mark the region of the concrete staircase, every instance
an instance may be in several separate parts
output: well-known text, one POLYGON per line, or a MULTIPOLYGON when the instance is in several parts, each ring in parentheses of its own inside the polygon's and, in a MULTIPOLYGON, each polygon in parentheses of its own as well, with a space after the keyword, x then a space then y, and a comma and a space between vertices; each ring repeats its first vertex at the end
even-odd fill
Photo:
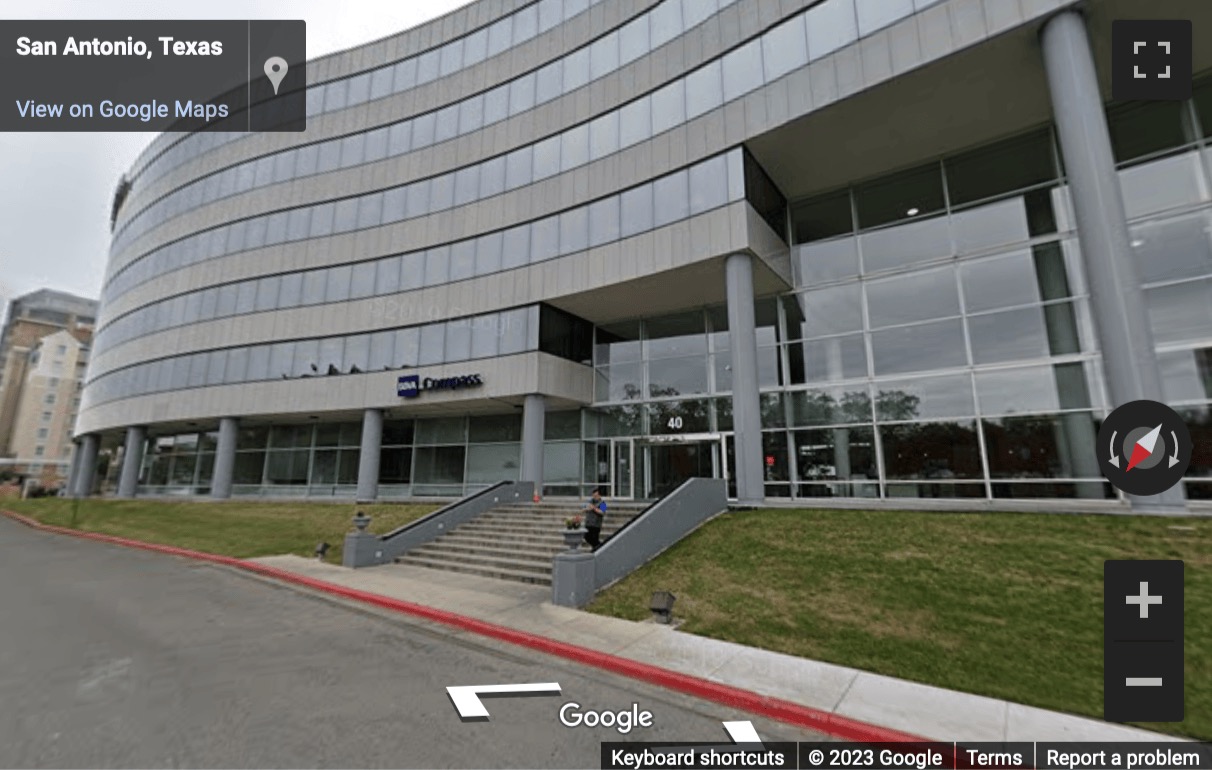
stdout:
MULTIPOLYGON (((584 499, 545 499, 538 503, 512 503, 496 507, 431 542, 413 549, 395 559, 396 563, 472 574, 539 585, 551 585, 552 559, 564 549, 562 533, 565 518, 578 512, 587 503, 584 499)), ((643 511, 650 503, 606 500, 608 509, 602 532, 603 542, 620 527, 643 511)))

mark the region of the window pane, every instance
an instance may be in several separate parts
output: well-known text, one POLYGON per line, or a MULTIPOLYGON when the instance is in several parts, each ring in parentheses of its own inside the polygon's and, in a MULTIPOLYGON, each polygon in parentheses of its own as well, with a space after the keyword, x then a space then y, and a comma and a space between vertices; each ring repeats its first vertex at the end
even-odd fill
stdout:
POLYGON ((589 48, 590 68, 590 78, 595 80, 617 69, 619 62, 619 32, 614 32, 594 42, 589 48))
POLYGON ((654 217, 653 189, 651 184, 646 184, 624 192, 621 196, 622 218, 622 235, 626 237, 652 229, 654 217))
POLYGON ((333 232, 334 220, 336 205, 332 203, 325 203, 313 208, 309 228, 308 237, 314 238, 323 237, 329 235, 333 232))
POLYGON ((872 328, 895 325, 945 316, 960 314, 959 301, 954 272, 950 266, 896 277, 889 279, 870 281, 867 286, 868 308, 872 328))
POLYGON ((613 111, 589 123, 590 143, 589 152, 590 158, 595 160, 611 154, 617 151, 619 146, 619 111, 613 111))
POLYGON ((698 214, 726 204, 728 195, 727 186, 727 169, 725 156, 719 156, 691 167, 689 171, 690 214, 698 214))
POLYGON ((920 168, 860 186, 855 189, 855 200, 860 228, 868 228, 925 215, 943 210, 944 204, 941 170, 937 164, 930 164, 920 168))
POLYGON ((371 296, 375 293, 375 278, 377 266, 374 261, 360 263, 354 266, 352 270, 350 298, 355 299, 371 296))
POLYGON ((685 81, 680 79, 660 89, 652 94, 652 132, 654 136, 685 122, 686 117, 685 106, 685 81))
POLYGON ((561 162, 560 167, 563 172, 586 164, 589 158, 589 127, 587 123, 564 132, 561 136, 561 162))
POLYGON ((450 252, 450 281, 456 281, 471 277, 474 273, 475 265, 475 240, 467 240, 452 244, 450 252))
POLYGON ((858 28, 860 36, 866 36, 914 12, 913 0, 882 0, 878 3, 869 3, 857 2, 856 7, 858 18, 858 28))
POLYGON ((447 362, 464 361, 470 358, 471 333, 472 331, 469 319, 457 319, 445 323, 446 328, 444 350, 444 357, 447 362))
POLYGON ((562 63, 559 59, 536 71, 536 93, 535 98, 536 104, 542 104, 559 96, 562 91, 562 63))
POLYGON ((509 111, 511 115, 516 115, 531 109, 535 104, 535 94, 537 79, 533 72, 513 81, 509 85, 510 90, 509 97, 509 111))
POLYGON ((476 199, 479 189, 479 165, 474 165, 458 170, 454 175, 454 190, 453 205, 458 206, 466 204, 476 199))
POLYGON ((1116 105, 1107 111, 1107 119, 1115 161, 1121 163, 1186 144, 1193 139, 1189 125, 1184 126, 1186 103, 1181 101, 1138 101, 1116 105))
POLYGON ((827 196, 800 202, 793 205, 791 210, 795 239, 798 244, 853 232, 854 228, 849 190, 827 196))
POLYGON ((651 123, 651 97, 645 96, 623 106, 620 111, 620 137, 619 144, 621 148, 625 148, 641 141, 645 141, 652 136, 651 123))
POLYGON ((394 360, 397 368, 416 366, 418 362, 420 330, 417 326, 398 330, 395 334, 394 351, 394 360))
POLYGON ((880 429, 886 477, 890 479, 922 479, 943 480, 959 478, 981 478, 983 474, 974 422, 970 420, 948 422, 905 424, 884 426, 880 429))
POLYGON ((827 0, 811 8, 805 15, 810 59, 816 60, 856 40, 858 36, 857 19, 853 0, 827 0))
POLYGON ((490 274, 499 270, 501 266, 503 239, 503 234, 498 232, 483 236, 476 241, 475 274, 480 275, 490 274))
POLYGON ((974 312, 1010 306, 1034 303, 1041 300, 1031 253, 1027 251, 1019 251, 1005 256, 960 263, 960 274, 963 285, 965 306, 968 312, 974 312))
POLYGON ((944 160, 949 196, 953 206, 987 198, 1000 194, 1019 190, 1056 179, 1050 130, 1008 140, 944 160))
POLYGON ((531 341, 530 322, 531 308, 521 308, 516 310, 501 312, 500 317, 501 338, 499 347, 501 356, 533 349, 531 341))
POLYGON ((420 329, 420 342, 419 365, 441 363, 444 359, 445 324, 439 324, 426 325, 420 329))
POLYGON ((558 217, 549 217, 531 224, 531 241, 530 258, 531 262, 543 261, 559 255, 559 226, 558 217))
POLYGON ((595 246, 616 240, 620 237, 620 200, 618 196, 614 196, 590 205, 588 210, 589 226, 589 246, 595 246))
POLYGON ((498 314, 489 314, 472 318, 472 334, 470 358, 483 358, 497 355, 500 332, 500 319, 498 314))
POLYGON ((960 318, 944 321, 872 332, 871 339, 876 375, 964 366, 967 362, 963 330, 960 318))
POLYGON ((560 159, 561 139, 558 135, 537 143, 533 146, 533 176, 535 180, 542 179, 560 173, 560 159))
POLYGON ((303 297, 303 273, 288 273, 282 276, 278 294, 278 308, 296 308, 303 297))
POLYGON ((530 225, 523 225, 505 231, 502 258, 502 268, 507 270, 527 264, 530 260, 530 225))
POLYGON ((845 285, 802 293, 787 302, 789 331, 794 338, 810 338, 861 330, 863 326, 861 293, 859 283, 845 285), (793 302, 802 314, 802 323, 796 325, 790 313, 793 302))
POLYGON ((590 77, 589 49, 581 48, 566 56, 563 60, 563 74, 562 89, 563 93, 569 93, 586 84, 590 77))
POLYGON ((425 285, 431 286, 449 282, 449 246, 443 246, 430 249, 425 253, 425 285))
POLYGON ((643 14, 627 24, 620 29, 620 64, 626 64, 648 53, 650 49, 649 36, 649 18, 648 14, 643 14))
POLYGON ((585 206, 565 212, 559 216, 560 242, 559 253, 568 254, 588 248, 588 210, 585 206))
POLYGON ((723 103, 723 90, 721 76, 722 69, 720 61, 716 60, 705 66, 698 69, 687 76, 685 88, 686 96, 686 117, 690 119, 714 109, 723 103))
MULTIPOLYGON (((762 41, 764 59, 765 81, 770 82, 808 63, 808 54, 806 32, 803 19, 798 16, 779 25, 763 36, 762 41)), ((912 0, 900 0, 905 3, 912 0)))
POLYGON ((1048 356, 1049 344, 1042 308, 1033 307, 993 314, 976 316, 968 318, 974 362, 978 364, 1048 356))
POLYGON ((497 157, 485 162, 479 166, 479 183, 478 198, 483 199, 499 194, 505 190, 505 170, 506 161, 504 157, 497 157))
POLYGON ((362 229, 376 226, 381 223, 383 198, 383 193, 376 193, 363 196, 359 199, 357 228, 362 229))
POLYGON ((256 283, 256 294, 255 309, 258 311, 263 311, 275 309, 278 305, 278 295, 281 279, 275 276, 259 279, 256 283))
POLYGON ((527 146, 511 153, 506 156, 506 189, 513 189, 530 183, 533 178, 533 147, 527 146))
POLYGON ((1131 228, 1131 244, 1135 250, 1142 279, 1145 283, 1196 277, 1212 274, 1212 237, 1208 234, 1212 227, 1212 218, 1205 214, 1198 214, 1139 225, 1131 228))
POLYGON ((329 268, 325 296, 325 302, 345 301, 349 298, 350 283, 352 274, 351 266, 347 265, 329 268))
POLYGON ((1206 338, 1212 326, 1212 280, 1203 280, 1150 289, 1145 292, 1146 300, 1155 341, 1159 343, 1183 341, 1206 338))
POLYGON ((418 288, 424 285, 425 252, 413 252, 401 256, 400 289, 405 290, 418 288))
POLYGON ((322 269, 309 271, 303 274, 302 304, 307 305, 323 303, 327 282, 327 270, 322 269))
POLYGON ((948 376, 877 382, 874 387, 876 420, 880 422, 906 421, 922 419, 969 416, 975 414, 975 408, 971 378, 967 375, 948 376))
POLYGON ((946 217, 936 216, 919 221, 862 233, 859 237, 865 271, 870 272, 901 267, 915 262, 936 259, 948 256, 953 252, 946 217))

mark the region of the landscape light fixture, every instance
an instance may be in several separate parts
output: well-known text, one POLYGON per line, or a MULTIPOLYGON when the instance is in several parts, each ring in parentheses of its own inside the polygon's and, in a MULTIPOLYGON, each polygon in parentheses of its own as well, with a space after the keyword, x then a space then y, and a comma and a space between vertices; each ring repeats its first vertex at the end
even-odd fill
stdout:
POLYGON ((670 624, 672 619, 672 610, 676 597, 670 591, 657 591, 653 593, 650 604, 650 608, 656 617, 657 622, 665 624, 670 624))
POLYGON ((323 561, 328 551, 331 547, 329 543, 325 542, 320 542, 315 549, 315 553, 317 560, 323 561))

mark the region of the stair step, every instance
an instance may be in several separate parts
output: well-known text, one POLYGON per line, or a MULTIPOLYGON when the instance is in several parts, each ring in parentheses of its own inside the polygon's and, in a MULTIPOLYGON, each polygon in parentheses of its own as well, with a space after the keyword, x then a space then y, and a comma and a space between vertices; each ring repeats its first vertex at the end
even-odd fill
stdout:
POLYGON ((443 538, 417 547, 410 552, 437 554, 463 554, 505 558, 520 558, 527 561, 544 561, 549 568, 551 559, 564 548, 558 545, 523 546, 511 543, 496 543, 491 545, 462 543, 443 538))
POLYGON ((544 539, 528 540, 510 539, 506 540, 458 535, 448 535, 431 542, 458 550, 479 549, 509 549, 532 553, 548 553, 557 552, 564 547, 563 539, 544 539))
POLYGON ((561 547, 564 543, 562 536, 544 534, 528 535, 522 535, 514 534, 507 538, 487 534, 487 532, 457 528, 433 542, 446 542, 464 544, 469 546, 478 545, 489 547, 498 547, 504 544, 509 544, 521 547, 561 547))
POLYGON ((530 572, 488 567, 462 563, 456 563, 424 557, 406 555, 396 558, 396 563, 407 565, 488 577, 538 585, 551 585, 550 573, 546 575, 530 572))
POLYGON ((500 568, 508 570, 550 575, 553 561, 549 558, 536 561, 520 558, 515 554, 499 556, 474 553, 453 553, 434 550, 432 545, 427 544, 404 554, 401 558, 415 554, 424 558, 437 559, 451 563, 469 564, 490 568, 500 568))

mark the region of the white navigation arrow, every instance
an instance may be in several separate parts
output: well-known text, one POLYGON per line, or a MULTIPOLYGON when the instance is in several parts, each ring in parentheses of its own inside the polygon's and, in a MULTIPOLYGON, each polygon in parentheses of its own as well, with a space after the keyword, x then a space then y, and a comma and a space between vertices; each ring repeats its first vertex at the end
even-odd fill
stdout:
POLYGON ((1110 463, 1117 468, 1119 468, 1120 464, 1119 456, 1117 455, 1115 445, 1115 440, 1117 433, 1114 430, 1110 440, 1110 463))
POLYGON ((1180 462, 1177 455, 1178 447, 1178 442, 1176 432, 1172 430, 1172 436, 1174 443, 1174 455, 1168 457, 1168 467, 1172 467, 1180 462))
POLYGON ((561 688, 557 682, 544 683, 467 686, 447 686, 448 693, 461 719, 486 718, 490 715, 478 696, 482 695, 511 694, 519 695, 536 694, 561 694, 561 688))
POLYGON ((757 733, 755 728, 750 721, 734 721, 732 722, 723 722, 723 726, 729 735, 736 744, 754 744, 761 745, 761 740, 757 733))

